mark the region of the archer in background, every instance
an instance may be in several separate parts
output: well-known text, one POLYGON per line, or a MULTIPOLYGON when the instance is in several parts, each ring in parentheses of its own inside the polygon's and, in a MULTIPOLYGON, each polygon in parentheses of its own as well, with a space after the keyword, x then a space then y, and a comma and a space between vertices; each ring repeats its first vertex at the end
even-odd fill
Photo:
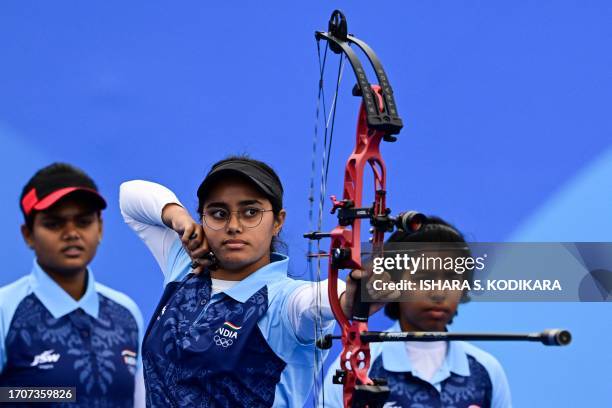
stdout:
MULTIPOLYGON (((383 342, 371 344, 371 358, 370 377, 386 378, 391 392, 384 407, 416 407, 425 408, 442 407, 465 408, 507 408, 511 406, 509 386, 503 368, 493 356, 467 342, 459 341, 439 342, 383 342)), ((393 332, 403 331, 414 332, 447 331, 447 327, 457 314, 458 304, 469 300, 466 291, 415 291, 414 301, 387 303, 384 314, 397 322, 386 331, 393 332)), ((396 231, 387 239, 388 243, 415 242, 438 242, 465 243, 463 235, 454 227, 438 217, 429 217, 429 221, 417 232, 396 231)), ((332 378, 339 365, 339 358, 331 364, 325 379, 322 391, 319 396, 320 405, 327 407, 342 407, 342 386, 333 383, 332 378)), ((425 271, 414 274, 413 279, 431 278, 433 273, 437 275, 440 271, 425 271)), ((469 249, 461 250, 457 248, 455 256, 469 256, 469 249)), ((453 270, 442 274, 451 274, 453 279, 457 277, 453 270)))
MULTIPOLYGON (((121 211, 126 222, 148 246, 162 269, 165 289, 143 341, 143 356, 148 407, 260 407, 281 406, 302 407, 312 387, 315 368, 312 361, 315 350, 315 327, 322 327, 325 333, 332 332, 335 320, 325 291, 318 291, 315 283, 295 280, 287 276, 289 258, 278 252, 278 237, 287 215, 283 207, 283 187, 277 174, 265 163, 239 155, 215 163, 197 190, 199 222, 193 219, 171 190, 158 184, 138 180, 122 183, 120 194, 121 211), (320 292, 324 293, 320 310, 318 302, 320 292)), ((342 300, 343 311, 353 307, 342 300)))
POLYGON ((20 198, 20 206, 26 222, 20 227, 25 243, 36 253, 30 274, 0 289, 0 387, 76 387, 76 403, 53 403, 49 406, 100 407, 131 407, 144 405, 144 389, 140 367, 139 342, 142 332, 142 316, 136 304, 125 295, 96 282, 88 266, 94 257, 102 238, 102 224, 101 211, 107 206, 93 180, 81 170, 65 163, 55 163, 39 170, 26 184, 20 198))

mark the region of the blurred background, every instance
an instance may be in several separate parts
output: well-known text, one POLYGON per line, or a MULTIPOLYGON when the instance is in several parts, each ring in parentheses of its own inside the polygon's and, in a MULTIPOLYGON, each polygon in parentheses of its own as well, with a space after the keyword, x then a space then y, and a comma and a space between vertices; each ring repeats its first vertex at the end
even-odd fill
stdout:
MULTIPOLYGON (((322 2, 179 2, 34 2, 4 1, 0 7, 0 168, 5 180, 0 185, 0 286, 30 272, 32 255, 20 238, 18 197, 25 182, 37 169, 54 161, 66 161, 82 167, 94 177, 110 205, 104 213, 105 239, 92 266, 98 281, 129 294, 140 306, 147 322, 162 292, 162 274, 144 246, 122 221, 117 204, 119 183, 136 177, 162 183, 173 189, 190 209, 196 208, 195 190, 212 163, 230 154, 247 153, 274 166, 285 183, 288 219, 282 235, 289 248, 292 275, 307 278, 306 241, 300 236, 308 230, 308 193, 319 66, 313 31, 326 29, 331 10, 341 7, 347 16, 349 29, 376 49, 390 78, 405 126, 396 143, 382 146, 388 169, 388 205, 396 212, 413 208, 453 222, 471 241, 612 241, 612 9, 612 3, 602 0, 517 2, 437 1, 322 2)), ((472 303, 462 306, 452 331, 537 331, 549 327, 568 328, 574 335, 574 342, 567 348, 546 348, 538 344, 478 343, 498 358, 508 374, 515 407, 612 406, 610 339, 612 335, 611 303, 472 303)), ((353 146, 358 99, 349 95, 354 75, 346 69, 341 89, 327 193, 340 195, 344 164, 353 146)), ((374 329, 385 329, 390 323, 382 314, 371 321, 374 329)), ((326 83, 326 95, 332 95, 333 79, 326 83)), ((328 64, 330 73, 336 70, 335 57, 328 64)), ((326 228, 335 221, 326 215, 326 228)))

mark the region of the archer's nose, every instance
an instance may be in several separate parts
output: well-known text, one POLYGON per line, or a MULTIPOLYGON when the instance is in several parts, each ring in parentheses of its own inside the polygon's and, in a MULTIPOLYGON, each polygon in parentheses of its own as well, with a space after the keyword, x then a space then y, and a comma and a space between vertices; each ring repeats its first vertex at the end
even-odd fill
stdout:
POLYGON ((71 222, 67 222, 69 223, 66 223, 65 227, 62 233, 62 239, 67 241, 71 241, 80 239, 80 235, 78 229, 75 224, 71 222))
POLYGON ((227 232, 230 233, 236 233, 241 231, 242 227, 238 213, 233 213, 233 212, 229 214, 229 218, 227 222, 227 232))

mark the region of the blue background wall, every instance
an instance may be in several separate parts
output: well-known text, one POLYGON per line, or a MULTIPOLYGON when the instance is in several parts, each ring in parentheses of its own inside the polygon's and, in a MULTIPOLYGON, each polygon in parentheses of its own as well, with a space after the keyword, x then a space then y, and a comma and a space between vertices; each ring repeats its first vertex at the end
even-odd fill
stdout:
MULTIPOLYGON (((3 2, 0 8, 0 170, 5 182, 0 183, 0 286, 28 272, 32 256, 19 237, 20 215, 16 201, 22 186, 36 169, 53 161, 69 161, 91 173, 111 205, 104 213, 106 236, 93 266, 99 280, 134 297, 148 319, 161 292, 161 275, 145 248, 122 222, 116 203, 120 181, 142 177, 170 185, 190 208, 195 208, 195 188, 211 164, 226 155, 245 152, 273 164, 285 182, 288 219, 283 238, 289 244, 293 274, 304 275, 306 244, 300 235, 308 229, 307 206, 311 145, 318 70, 313 30, 325 28, 332 8, 344 8, 352 31, 372 45, 387 68, 406 125, 397 144, 383 146, 389 172, 389 206, 396 210, 412 208, 443 216, 477 241, 612 241, 612 53, 612 6, 607 1, 553 1, 527 2, 445 1, 341 2, 245 2, 222 6, 198 2, 129 4, 110 0, 101 5, 74 1, 38 2, 3 2)), ((552 327, 571 328, 576 340, 566 349, 552 349, 533 344, 481 344, 499 358, 508 374, 516 407, 612 406, 611 304, 473 304, 464 305, 452 330, 529 331, 552 327)), ((328 190, 340 194, 342 168, 353 143, 357 99, 342 94, 328 190)), ((378 316, 371 325, 382 330, 389 322, 378 316)), ((347 70, 344 84, 353 85, 347 70)))

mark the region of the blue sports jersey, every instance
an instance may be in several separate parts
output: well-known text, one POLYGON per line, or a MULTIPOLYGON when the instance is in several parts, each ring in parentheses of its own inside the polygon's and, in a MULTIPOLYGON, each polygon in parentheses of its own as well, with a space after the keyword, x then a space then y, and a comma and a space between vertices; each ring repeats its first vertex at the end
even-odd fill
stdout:
MULTIPOLYGON (((299 341, 289 321, 286 304, 290 294, 305 282, 287 278, 288 257, 273 253, 271 262, 227 290, 211 296, 211 278, 205 270, 199 277, 189 273, 191 261, 178 240, 169 252, 165 291, 145 335, 143 346, 143 358, 147 391, 147 405, 153 407, 239 407, 302 406, 312 386, 315 367, 313 366, 314 342, 304 344, 299 341)), ((334 329, 332 324, 326 330, 334 329)))
POLYGON ((76 403, 35 404, 38 406, 99 407, 133 407, 135 376, 140 361, 139 350, 139 340, 142 329, 142 318, 139 310, 133 301, 125 295, 95 282, 92 271, 88 271, 87 288, 82 298, 77 301, 71 297, 34 262, 32 273, 0 289, 0 386, 25 387, 29 386, 48 387, 76 387, 76 403))
MULTIPOLYGON (((430 381, 423 379, 414 371, 404 343, 400 342, 372 343, 371 348, 371 364, 369 372, 370 378, 386 378, 391 392, 384 407, 423 408, 510 408, 511 404, 509 387, 503 368, 493 356, 466 342, 460 341, 450 341, 443 364, 430 381)), ((323 394, 319 396, 319 401, 326 407, 342 407, 342 385, 332 384, 332 375, 339 366, 339 357, 330 367, 325 379, 323 394)), ((397 321, 388 331, 394 332, 401 331, 397 321)))

